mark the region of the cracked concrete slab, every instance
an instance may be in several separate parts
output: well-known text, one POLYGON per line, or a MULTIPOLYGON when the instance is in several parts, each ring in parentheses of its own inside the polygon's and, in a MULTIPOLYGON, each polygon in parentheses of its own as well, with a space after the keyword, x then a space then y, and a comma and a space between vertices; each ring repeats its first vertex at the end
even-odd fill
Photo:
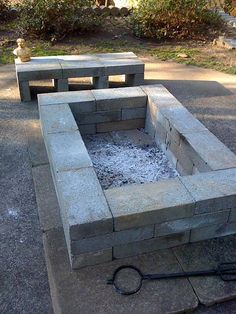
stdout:
POLYGON ((71 271, 64 237, 61 229, 54 229, 44 233, 44 242, 50 281, 54 283, 53 289, 55 313, 68 313, 72 314, 83 313, 94 313, 101 314, 105 313, 124 314, 134 312, 138 314, 142 314, 146 312, 158 314, 161 313, 178 313, 195 309, 198 305, 198 301, 187 279, 168 281, 158 281, 145 283, 142 289, 138 294, 128 297, 121 296, 114 291, 113 287, 106 284, 106 280, 110 278, 114 270, 123 263, 128 264, 133 264, 140 268, 142 271, 151 273, 156 272, 178 271, 182 270, 176 259, 170 250, 165 250, 154 253, 147 254, 121 261, 116 261, 97 266, 85 268, 77 272, 71 271))
MULTIPOLYGON (((217 268, 218 263, 234 261, 236 258, 235 246, 236 248, 236 236, 229 236, 226 237, 194 243, 175 248, 173 250, 184 271, 190 271, 195 270, 197 271, 217 268)), ((198 277, 194 278, 188 278, 201 303, 207 306, 236 298, 236 287, 235 282, 224 282, 220 277, 198 277)))

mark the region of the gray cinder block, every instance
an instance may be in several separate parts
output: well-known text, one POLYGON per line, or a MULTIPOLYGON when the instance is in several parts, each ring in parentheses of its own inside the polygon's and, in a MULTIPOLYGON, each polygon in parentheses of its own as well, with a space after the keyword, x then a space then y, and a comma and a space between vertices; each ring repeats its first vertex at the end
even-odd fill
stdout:
POLYGON ((85 134, 91 135, 96 134, 96 124, 87 124, 83 125, 80 125, 79 127, 80 133, 83 135, 87 135, 85 134))
POLYGON ((97 110, 100 111, 105 110, 103 111, 110 110, 119 110, 125 108, 133 108, 146 107, 147 103, 147 96, 142 90, 140 87, 131 87, 127 88, 119 88, 100 90, 93 90, 92 92, 96 100, 96 102, 97 110))
POLYGON ((201 159, 209 166, 211 170, 218 170, 223 169, 232 168, 236 167, 236 155, 232 152, 221 142, 209 131, 207 130, 203 132, 196 132, 184 135, 186 140, 190 144, 191 149, 192 159, 196 158, 201 159))
POLYGON ((31 94, 30 90, 29 83, 28 81, 19 81, 18 79, 18 83, 20 96, 21 101, 25 101, 26 102, 31 101, 31 94))
POLYGON ((38 101, 40 106, 47 105, 68 104, 71 106, 72 111, 76 113, 79 112, 90 112, 95 110, 95 99, 92 92, 90 91, 73 91, 69 92, 52 93, 48 94, 39 94, 38 97, 38 101))
POLYGON ((125 79, 125 83, 129 86, 138 86, 144 84, 144 71, 143 73, 131 74, 126 74, 125 79))
POLYGON ((85 238, 109 233, 113 232, 113 221, 111 213, 101 187, 94 170, 91 168, 82 168, 78 170, 68 171, 64 171, 57 174, 55 180, 57 196, 59 201, 62 220, 67 244, 72 240, 77 240, 85 238))
POLYGON ((209 239, 214 238, 230 235, 236 233, 236 222, 230 222, 232 223, 218 224, 201 228, 197 229, 195 229, 191 231, 190 242, 195 242, 209 239))
POLYGON ((190 233, 189 231, 181 233, 169 235, 164 237, 155 238, 138 242, 131 243, 124 245, 117 246, 113 248, 113 254, 114 258, 124 258, 126 257, 135 255, 149 252, 161 249, 173 247, 180 245, 185 244, 189 242, 190 233))
POLYGON ((213 213, 197 215, 195 215, 191 217, 182 219, 169 221, 161 224, 155 225, 155 236, 162 236, 174 233, 177 233, 189 230, 217 224, 222 224, 227 222, 229 215, 229 210, 225 210, 227 211, 222 211, 213 213))
POLYGON ((65 92, 69 91, 69 84, 68 79, 57 79, 56 82, 56 86, 55 86, 57 90, 57 92, 65 92))
POLYGON ((143 62, 137 59, 127 58, 129 59, 114 59, 112 60, 104 59, 101 61, 104 67, 105 71, 105 75, 109 76, 110 75, 130 74, 143 73, 144 73, 144 67, 145 67, 143 62))
POLYGON ((125 108, 127 109, 122 109, 122 120, 134 119, 145 118, 146 116, 146 108, 125 108))
POLYGON ((45 133, 50 134, 48 133, 69 132, 78 130, 78 127, 71 112, 71 110, 68 104, 60 104, 56 106, 39 106, 40 118, 43 131, 45 133))
POLYGON ((106 197, 114 218, 114 223, 115 231, 123 230, 151 224, 164 222, 170 220, 191 217, 194 211, 194 201, 186 189, 181 183, 178 178, 174 179, 165 180, 157 182, 138 185, 134 184, 123 187, 109 189, 104 192, 106 197))
POLYGON ((86 113, 80 114, 76 116, 76 120, 79 125, 88 124, 108 122, 118 121, 121 120, 121 111, 115 110, 117 111, 98 111, 91 113, 86 113))
POLYGON ((113 122, 101 123, 97 124, 97 133, 112 132, 112 131, 125 130, 129 130, 133 129, 142 128, 144 127, 145 121, 144 119, 134 119, 132 120, 126 120, 113 122))
POLYGON ((82 77, 91 77, 105 76, 105 70, 103 64, 98 60, 83 61, 77 60, 60 60, 60 63, 62 68, 63 74, 63 78, 82 77))
POLYGON ((87 167, 92 167, 92 162, 90 158, 79 131, 76 132, 48 134, 46 140, 46 145, 49 157, 50 163, 52 166, 54 171, 59 172, 61 171, 74 170, 87 167))
POLYGON ((94 89, 104 89, 109 88, 109 77, 107 76, 100 76, 96 77, 92 77, 92 84, 94 89))
POLYGON ((227 209, 234 208, 236 203, 236 167, 231 169, 221 170, 198 174, 191 176, 180 177, 180 179, 188 190, 192 196, 196 203, 196 208, 195 213, 198 214, 217 211, 227 209))
POLYGON ((79 255, 71 256, 70 260, 72 269, 80 269, 87 266, 95 265, 112 261, 112 248, 104 250, 102 250, 101 251, 84 253, 79 255))
POLYGON ((236 208, 232 208, 230 212, 229 221, 230 222, 236 222, 236 208))
POLYGON ((152 226, 147 226, 140 228, 133 229, 120 231, 118 232, 114 232, 110 234, 93 237, 88 238, 76 241, 72 241, 71 245, 71 249, 72 255, 75 255, 87 252, 107 249, 117 245, 125 244, 129 243, 143 240, 153 238, 154 232, 154 225, 150 225, 152 226))

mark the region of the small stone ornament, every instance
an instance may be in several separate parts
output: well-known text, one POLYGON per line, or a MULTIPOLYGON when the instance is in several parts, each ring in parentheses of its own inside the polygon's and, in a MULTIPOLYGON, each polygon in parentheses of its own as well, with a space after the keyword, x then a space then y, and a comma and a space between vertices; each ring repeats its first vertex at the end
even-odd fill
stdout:
POLYGON ((25 41, 24 39, 20 38, 16 40, 18 46, 13 52, 14 55, 17 56, 18 60, 20 60, 22 62, 27 62, 31 60, 31 50, 26 46, 25 41))

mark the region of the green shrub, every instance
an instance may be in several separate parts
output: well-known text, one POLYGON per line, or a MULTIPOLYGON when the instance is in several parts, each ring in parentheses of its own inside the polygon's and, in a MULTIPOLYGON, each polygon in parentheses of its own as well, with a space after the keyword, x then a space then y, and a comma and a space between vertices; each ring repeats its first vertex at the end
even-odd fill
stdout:
POLYGON ((222 23, 220 17, 215 13, 206 9, 206 1, 204 0, 136 0, 139 2, 133 12, 132 21, 133 31, 136 36, 156 38, 158 39, 165 38, 191 38, 201 34, 205 34, 208 28, 218 28, 222 23))
POLYGON ((0 0, 0 22, 2 21, 6 21, 6 18, 7 20, 9 14, 9 10, 10 6, 9 5, 9 1, 7 0, 0 0))
POLYGON ((87 7, 91 6, 94 2, 93 0, 22 0, 19 6, 20 16, 19 22, 20 30, 22 33, 26 32, 32 35, 39 35, 45 38, 60 38, 69 33, 94 30, 100 25, 100 18, 91 10, 83 10, 83 7, 87 6, 87 7))
POLYGON ((224 8, 225 12, 229 13, 232 9, 233 7, 232 0, 225 0, 224 4, 224 8))

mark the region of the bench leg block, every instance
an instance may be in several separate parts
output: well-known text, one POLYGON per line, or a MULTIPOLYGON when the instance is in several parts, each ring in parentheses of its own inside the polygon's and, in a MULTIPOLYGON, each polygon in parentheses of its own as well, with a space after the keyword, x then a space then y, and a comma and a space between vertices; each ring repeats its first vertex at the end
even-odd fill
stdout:
POLYGON ((57 92, 64 92, 69 91, 69 86, 68 79, 53 79, 52 81, 55 88, 56 88, 57 92))
POLYGON ((19 90, 20 96, 21 101, 26 101, 24 102, 31 101, 31 94, 30 90, 29 83, 28 81, 20 81, 20 82, 18 81, 19 90))
POLYGON ((126 85, 131 86, 136 86, 143 85, 144 83, 144 75, 143 73, 140 73, 136 74, 127 74, 125 80, 126 85))
POLYGON ((109 88, 109 80, 108 76, 101 76, 99 77, 93 77, 92 80, 93 87, 96 89, 102 89, 109 88))

